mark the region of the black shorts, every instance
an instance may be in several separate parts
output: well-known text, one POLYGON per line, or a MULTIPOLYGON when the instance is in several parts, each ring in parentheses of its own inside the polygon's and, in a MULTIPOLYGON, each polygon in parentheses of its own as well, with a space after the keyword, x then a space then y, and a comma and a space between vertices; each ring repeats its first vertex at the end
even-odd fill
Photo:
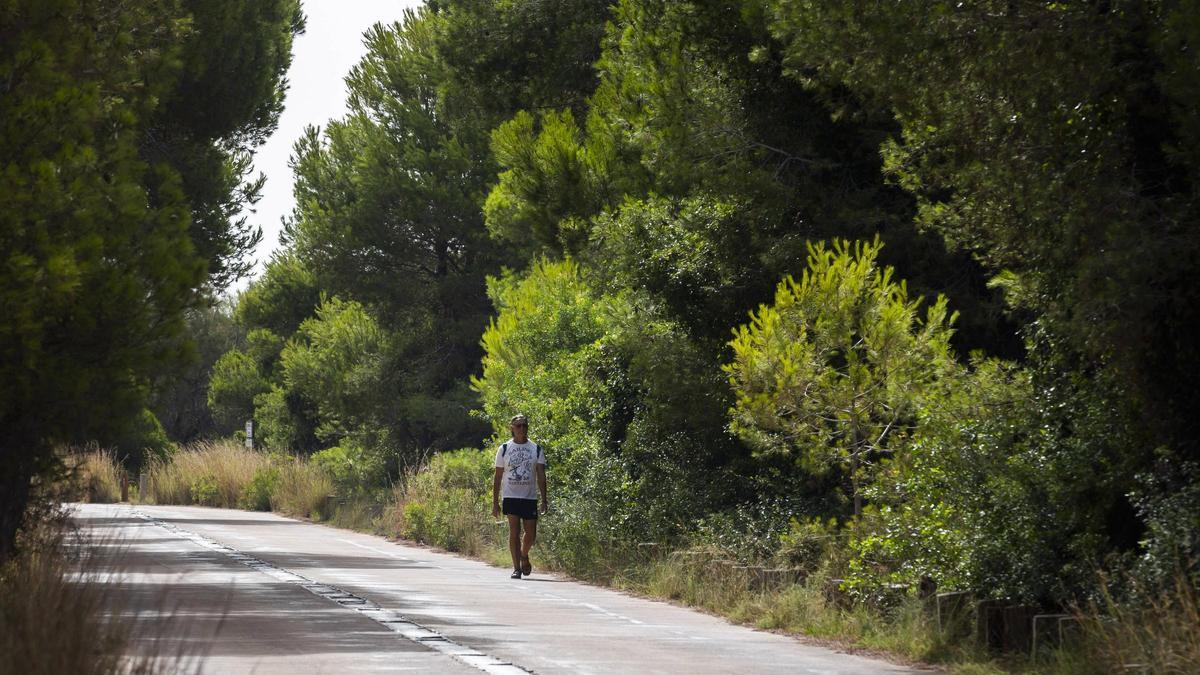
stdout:
POLYGON ((529 499, 505 497, 502 501, 502 512, 506 515, 515 515, 524 520, 538 520, 538 499, 529 499))

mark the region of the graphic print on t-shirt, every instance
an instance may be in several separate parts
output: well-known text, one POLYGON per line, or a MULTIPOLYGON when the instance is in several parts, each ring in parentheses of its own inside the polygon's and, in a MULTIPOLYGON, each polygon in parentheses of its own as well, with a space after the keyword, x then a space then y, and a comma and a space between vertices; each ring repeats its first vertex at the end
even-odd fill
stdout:
POLYGON ((529 484, 532 479, 533 461, 532 451, 525 447, 519 446, 511 447, 511 457, 509 461, 509 471, 511 471, 511 481, 514 486, 525 485, 529 484))

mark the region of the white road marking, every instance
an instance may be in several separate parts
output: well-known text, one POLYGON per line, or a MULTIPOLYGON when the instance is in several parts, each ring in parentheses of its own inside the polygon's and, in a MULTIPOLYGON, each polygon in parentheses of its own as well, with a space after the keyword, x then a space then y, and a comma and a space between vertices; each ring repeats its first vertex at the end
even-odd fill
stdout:
POLYGON ((402 557, 398 554, 362 544, 346 539, 338 539, 338 541, 363 549, 378 553, 389 557, 398 559, 402 557))
MULTIPOLYGON (((350 609, 407 639, 492 675, 529 675, 530 671, 451 640, 437 632, 420 625, 397 612, 383 608, 371 601, 357 596, 335 586, 316 582, 293 572, 275 566, 217 541, 155 518, 135 509, 131 509, 133 515, 183 538, 280 581, 301 587, 313 594, 331 601, 342 607, 350 609)), ((392 554, 346 540, 341 541, 389 555, 392 554)))

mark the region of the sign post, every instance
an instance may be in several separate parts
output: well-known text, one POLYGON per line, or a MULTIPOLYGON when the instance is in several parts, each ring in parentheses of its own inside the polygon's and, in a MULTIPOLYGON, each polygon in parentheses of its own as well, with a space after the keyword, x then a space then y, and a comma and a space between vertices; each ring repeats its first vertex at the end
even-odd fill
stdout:
POLYGON ((254 446, 253 438, 254 424, 252 420, 247 420, 245 424, 245 447, 252 450, 254 446))

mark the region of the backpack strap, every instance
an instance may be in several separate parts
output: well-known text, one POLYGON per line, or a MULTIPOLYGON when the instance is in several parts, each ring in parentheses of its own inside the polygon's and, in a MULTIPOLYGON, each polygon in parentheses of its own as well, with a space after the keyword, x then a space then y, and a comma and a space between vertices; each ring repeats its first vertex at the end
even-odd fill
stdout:
POLYGON ((542 449, 540 445, 541 444, 535 444, 536 451, 537 455, 537 458, 542 458, 542 449))
POLYGON ((503 445, 502 443, 502 450, 501 457, 505 457, 506 456, 507 448, 508 443, 504 443, 503 445))

